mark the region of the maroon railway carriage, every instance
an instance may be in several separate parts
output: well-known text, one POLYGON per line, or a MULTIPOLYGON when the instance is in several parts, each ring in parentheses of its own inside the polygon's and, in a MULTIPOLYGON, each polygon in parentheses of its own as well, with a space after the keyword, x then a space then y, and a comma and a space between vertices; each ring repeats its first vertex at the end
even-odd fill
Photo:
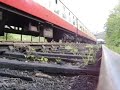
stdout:
MULTIPOLYGON (((54 13, 49 9, 48 9, 41 4, 38 3, 33 0, 0 0, 0 35, 4 35, 4 32, 12 33, 21 34, 21 33, 27 35, 42 36, 46 37, 46 38, 49 42, 54 39, 57 43, 60 40, 73 42, 75 41, 85 43, 95 43, 96 41, 95 37, 94 36, 89 34, 87 30, 87 33, 84 32, 78 28, 78 21, 76 21, 76 26, 63 19, 58 15, 57 15, 54 13), (5 26, 6 25, 10 28, 5 28, 5 26), (14 26, 14 28, 11 28, 11 26, 14 26)), ((50 0, 55 2, 58 0, 50 0)), ((77 18, 76 16, 76 20, 78 20, 77 18)), ((75 17, 74 15, 73 18, 75 17)))

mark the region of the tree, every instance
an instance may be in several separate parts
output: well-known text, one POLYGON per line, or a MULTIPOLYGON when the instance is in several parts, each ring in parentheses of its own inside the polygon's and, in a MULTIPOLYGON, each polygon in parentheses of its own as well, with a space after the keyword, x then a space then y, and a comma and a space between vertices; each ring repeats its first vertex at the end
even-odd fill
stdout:
POLYGON ((120 4, 119 2, 118 6, 115 7, 109 16, 109 17, 106 24, 106 40, 107 44, 112 45, 119 47, 120 45, 120 4))

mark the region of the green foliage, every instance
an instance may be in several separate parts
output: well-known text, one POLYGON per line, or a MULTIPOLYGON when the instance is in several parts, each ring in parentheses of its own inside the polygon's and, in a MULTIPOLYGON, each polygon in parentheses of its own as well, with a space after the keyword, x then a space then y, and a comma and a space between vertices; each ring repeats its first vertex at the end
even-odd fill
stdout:
POLYGON ((30 46, 26 46, 26 48, 30 53, 31 51, 31 53, 35 51, 35 48, 34 48, 30 46))
POLYGON ((96 62, 96 54, 99 49, 99 47, 91 45, 87 45, 86 48, 88 50, 87 55, 85 53, 82 58, 84 63, 83 62, 83 66, 85 66, 91 64, 95 64, 96 62), (85 56, 86 56, 86 57, 85 58, 85 56))
POLYGON ((79 50, 75 47, 67 45, 66 47, 65 45, 65 49, 69 50, 71 53, 76 54, 78 51, 79 50))
POLYGON ((16 42, 18 38, 16 39, 12 36, 14 35, 8 34, 5 33, 4 36, 0 36, 0 41, 5 41, 6 40, 6 34, 8 38, 7 39, 7 40, 11 40, 10 41, 14 39, 16 42))
MULTIPOLYGON (((4 36, 0 36, 0 41, 6 41, 6 35, 7 35, 7 41, 21 41, 21 34, 19 34, 7 33, 7 34, 5 32, 4 36)), ((22 41, 29 41, 30 43, 31 39, 31 36, 29 35, 22 35, 22 41)), ((32 42, 39 42, 39 37, 32 36, 32 42)), ((47 42, 47 41, 44 37, 40 37, 40 42, 47 42)))
POLYGON ((118 47, 111 45, 107 45, 107 47, 116 52, 120 54, 120 47, 118 47))
POLYGON ((37 59, 41 62, 48 62, 48 58, 47 58, 43 56, 39 59, 37 59))
POLYGON ((74 54, 76 54, 78 51, 78 49, 76 48, 74 48, 70 51, 74 54))
POLYGON ((56 57, 56 62, 59 63, 61 62, 61 58, 59 56, 57 59, 56 57))
POLYGON ((64 47, 66 48, 65 49, 69 50, 73 48, 72 47, 68 45, 64 47))
POLYGON ((115 51, 116 51, 116 48, 120 48, 120 2, 119 5, 115 7, 111 14, 110 14, 106 24, 106 42, 109 47, 115 51))
POLYGON ((31 61, 36 61, 37 58, 33 55, 29 55, 25 56, 26 58, 27 59, 31 61))
POLYGON ((47 58, 43 56, 41 58, 37 57, 36 57, 33 55, 28 55, 24 57, 27 57, 25 58, 31 61, 35 61, 44 62, 48 62, 48 58, 47 58))

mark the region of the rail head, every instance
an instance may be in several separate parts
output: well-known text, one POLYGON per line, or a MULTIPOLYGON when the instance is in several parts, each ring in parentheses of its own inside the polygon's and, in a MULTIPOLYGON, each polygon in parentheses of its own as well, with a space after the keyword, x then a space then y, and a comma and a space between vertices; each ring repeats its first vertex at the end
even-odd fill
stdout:
POLYGON ((120 80, 120 55, 110 50, 105 46, 103 44, 102 48, 103 52, 102 50, 102 58, 100 72, 99 81, 98 85, 97 90, 120 90, 120 84, 119 86, 120 80))

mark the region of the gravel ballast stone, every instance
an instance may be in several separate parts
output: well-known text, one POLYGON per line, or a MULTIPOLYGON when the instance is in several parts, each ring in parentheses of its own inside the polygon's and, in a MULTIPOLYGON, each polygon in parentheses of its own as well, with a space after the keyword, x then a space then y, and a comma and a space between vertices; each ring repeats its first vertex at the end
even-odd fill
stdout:
POLYGON ((19 76, 23 76, 30 77, 34 80, 32 81, 27 81, 19 78, 9 77, 0 76, 0 90, 96 90, 98 80, 98 76, 86 75, 70 76, 56 75, 46 74, 39 71, 24 71, 16 70, 6 69, 2 68, 4 69, 0 69, 1 74, 3 72, 8 74, 8 73, 13 75, 14 74, 18 75, 19 76), (38 75, 40 76, 35 76, 38 75))

